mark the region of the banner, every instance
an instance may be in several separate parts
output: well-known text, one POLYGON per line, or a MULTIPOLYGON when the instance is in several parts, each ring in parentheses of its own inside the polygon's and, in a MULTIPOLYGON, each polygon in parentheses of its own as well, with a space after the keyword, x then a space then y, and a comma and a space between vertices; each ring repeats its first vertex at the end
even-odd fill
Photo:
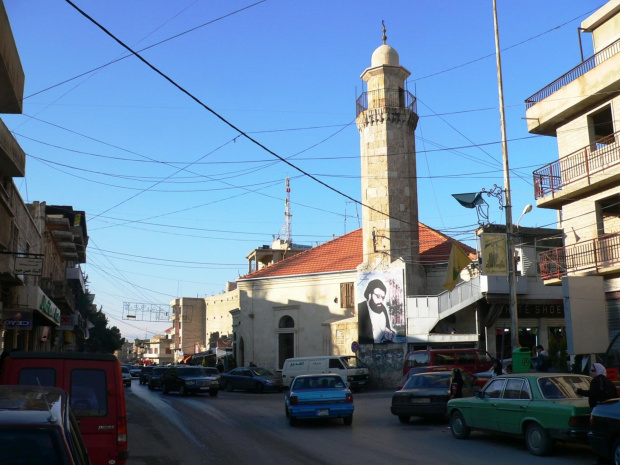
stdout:
POLYGON ((457 284, 463 280, 460 277, 460 272, 471 263, 471 261, 465 252, 454 242, 452 242, 452 246, 445 278, 443 285, 446 290, 452 291, 457 284))
POLYGON ((499 233, 483 233, 481 236, 482 274, 489 276, 508 276, 508 266, 507 235, 499 233))

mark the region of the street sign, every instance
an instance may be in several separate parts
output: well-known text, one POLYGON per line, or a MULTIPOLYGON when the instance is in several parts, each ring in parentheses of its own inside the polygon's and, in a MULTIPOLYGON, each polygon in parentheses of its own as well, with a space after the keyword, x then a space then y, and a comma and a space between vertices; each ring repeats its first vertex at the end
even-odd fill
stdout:
POLYGON ((357 341, 353 341, 355 342, 352 342, 351 347, 352 352, 355 353, 359 350, 359 345, 357 341))

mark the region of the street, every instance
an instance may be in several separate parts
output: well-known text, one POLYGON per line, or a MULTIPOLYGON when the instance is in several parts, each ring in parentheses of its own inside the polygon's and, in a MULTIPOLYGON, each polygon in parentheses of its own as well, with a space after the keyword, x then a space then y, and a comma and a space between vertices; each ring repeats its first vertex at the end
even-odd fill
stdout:
POLYGON ((408 424, 402 424, 390 413, 391 391, 370 391, 355 394, 355 412, 352 426, 344 426, 341 419, 305 423, 292 428, 285 419, 283 393, 222 392, 216 397, 205 395, 180 397, 175 392, 165 396, 159 391, 151 391, 134 380, 132 387, 126 389, 130 457, 127 465, 189 464, 262 464, 279 463, 312 464, 407 463, 415 459, 416 464, 497 464, 500 460, 503 465, 570 464, 593 464, 597 460, 586 445, 557 444, 551 457, 536 457, 527 452, 524 440, 474 432, 469 440, 457 440, 452 437, 447 421, 414 419, 408 424))

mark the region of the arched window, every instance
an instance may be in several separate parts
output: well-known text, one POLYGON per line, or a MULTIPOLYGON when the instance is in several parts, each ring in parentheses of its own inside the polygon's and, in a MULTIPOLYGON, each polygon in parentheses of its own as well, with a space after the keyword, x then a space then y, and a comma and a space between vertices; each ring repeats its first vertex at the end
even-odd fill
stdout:
POLYGON ((277 326, 281 329, 290 328, 294 328, 295 326, 293 318, 289 316, 283 316, 279 321, 279 326, 277 326))

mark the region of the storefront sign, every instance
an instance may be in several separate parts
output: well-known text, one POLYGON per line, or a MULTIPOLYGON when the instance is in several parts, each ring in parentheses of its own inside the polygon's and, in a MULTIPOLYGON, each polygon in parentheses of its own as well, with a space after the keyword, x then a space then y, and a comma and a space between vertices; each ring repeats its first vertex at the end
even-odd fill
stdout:
MULTIPOLYGON (((517 312, 518 318, 564 318, 564 309, 563 304, 529 303, 522 303, 517 305, 517 312)), ((510 310, 508 305, 504 305, 500 318, 510 318, 510 310)))
POLYGON ((14 266, 14 273, 18 275, 42 276, 43 259, 41 258, 17 257, 16 256, 14 266))
POLYGON ((37 318, 44 317, 47 322, 52 323, 57 327, 60 323, 60 310, 38 286, 33 286, 27 285, 19 288, 17 295, 16 303, 19 308, 34 310, 37 318))
POLYGON ((53 319, 55 322, 60 323, 60 311, 56 305, 42 292, 40 292, 40 301, 39 310, 41 310, 53 319))
POLYGON ((4 310, 2 313, 2 324, 4 328, 9 329, 17 329, 28 330, 33 327, 32 316, 32 311, 26 310, 4 310))

